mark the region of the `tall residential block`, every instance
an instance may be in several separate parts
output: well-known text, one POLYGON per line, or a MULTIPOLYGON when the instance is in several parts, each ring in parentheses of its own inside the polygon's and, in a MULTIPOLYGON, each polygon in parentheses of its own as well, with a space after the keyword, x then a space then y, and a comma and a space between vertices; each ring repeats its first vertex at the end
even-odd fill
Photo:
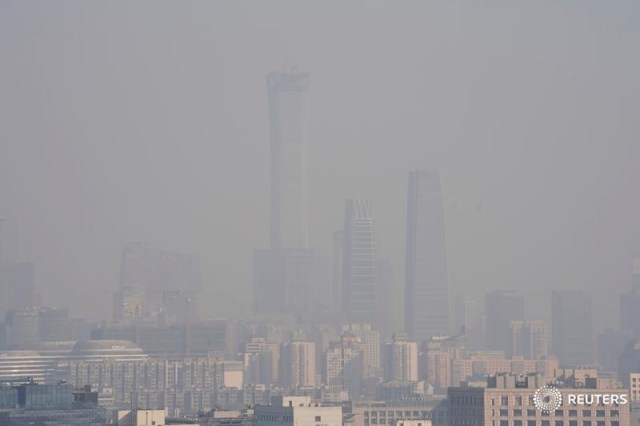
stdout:
POLYGON ((292 341, 281 344, 280 365, 280 379, 283 386, 298 387, 312 387, 316 385, 316 354, 314 342, 296 341, 292 341))
POLYGON ((415 382, 418 380, 418 346, 416 342, 406 340, 403 336, 394 336, 394 340, 385 345, 385 355, 384 359, 385 365, 385 377, 386 381, 415 382))

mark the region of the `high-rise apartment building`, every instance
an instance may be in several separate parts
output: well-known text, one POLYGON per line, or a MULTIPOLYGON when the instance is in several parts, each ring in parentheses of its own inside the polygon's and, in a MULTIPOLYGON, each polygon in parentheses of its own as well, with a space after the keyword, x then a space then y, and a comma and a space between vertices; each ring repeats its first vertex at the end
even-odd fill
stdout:
POLYGON ((528 321, 511 321, 510 325, 512 348, 507 354, 509 356, 522 356, 531 359, 535 359, 549 355, 549 336, 548 329, 545 322, 541 320, 532 320, 528 321))
POLYGON ((448 274, 447 269, 445 224, 442 189, 438 170, 420 169, 410 173, 407 204, 406 253, 405 326, 410 338, 416 341, 425 341, 435 335, 448 335, 450 331, 448 274))
POLYGON ((292 341, 281 344, 280 365, 280 377, 281 381, 284 386, 299 387, 312 387, 316 385, 316 354, 314 342, 296 341, 292 341))
POLYGON ((510 327, 511 321, 520 321, 524 320, 524 299, 522 295, 516 291, 506 290, 497 290, 486 294, 485 301, 485 308, 487 349, 497 351, 502 351, 509 355, 512 349, 511 332, 510 327))
POLYGON ((381 375, 380 332, 369 324, 361 324, 350 324, 342 326, 343 332, 352 334, 360 340, 363 348, 363 377, 368 378, 374 376, 378 377, 381 375))
POLYGON ((552 292, 552 353, 558 357, 562 366, 578 366, 591 365, 594 361, 594 342, 592 318, 592 300, 590 295, 582 290, 562 290, 552 292))
POLYGON ((356 336, 344 333, 339 342, 333 342, 327 350, 325 356, 325 383, 329 386, 337 386, 348 392, 350 399, 357 399, 360 395, 363 377, 363 369, 364 349, 361 341, 356 336))
POLYGON ((394 340, 385 345, 385 355, 384 359, 385 365, 385 379, 390 381, 409 382, 416 382, 418 379, 418 346, 416 342, 406 340, 403 336, 394 336, 394 340))
POLYGON ((351 199, 346 202, 344 228, 343 271, 343 311, 350 322, 366 323, 377 325, 378 319, 379 294, 376 273, 375 226, 372 211, 372 204, 370 200, 356 199, 351 199))

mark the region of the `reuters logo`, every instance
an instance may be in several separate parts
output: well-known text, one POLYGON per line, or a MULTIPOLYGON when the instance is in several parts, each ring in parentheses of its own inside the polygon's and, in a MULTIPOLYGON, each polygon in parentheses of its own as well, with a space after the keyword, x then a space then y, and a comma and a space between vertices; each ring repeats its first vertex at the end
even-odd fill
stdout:
POLYGON ((536 408, 542 411, 547 412, 555 411, 557 409, 562 405, 562 395, 560 391, 554 387, 550 386, 543 386, 535 392, 533 401, 536 408))

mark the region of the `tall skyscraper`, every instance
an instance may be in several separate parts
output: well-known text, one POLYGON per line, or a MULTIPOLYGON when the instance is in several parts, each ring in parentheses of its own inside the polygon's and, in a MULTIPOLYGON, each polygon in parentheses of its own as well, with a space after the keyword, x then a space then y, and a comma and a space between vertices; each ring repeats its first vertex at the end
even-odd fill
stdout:
POLYGON ((449 295, 443 198, 439 174, 437 170, 422 169, 410 172, 407 205, 406 254, 405 324, 406 330, 412 340, 419 341, 427 340, 435 335, 446 335, 450 333, 449 312, 449 295))
POLYGON ((375 226, 372 211, 372 204, 370 200, 356 199, 351 199, 346 202, 344 227, 343 272, 343 310, 350 322, 359 323, 366 323, 377 325, 378 315, 378 284, 376 274, 375 235, 375 226))
POLYGON ((562 366, 580 366, 591 365, 594 361, 594 341, 592 319, 592 300, 590 295, 582 290, 564 290, 552 292, 552 351, 559 359, 562 366))
POLYGON ((497 290, 486 294, 485 301, 485 309, 487 349, 502 351, 506 354, 510 353, 512 349, 511 332, 510 325, 512 321, 520 321, 524 320, 524 299, 522 295, 516 291, 506 290, 497 290))
POLYGON ((270 227, 270 250, 254 250, 254 280, 254 312, 258 314, 287 314, 300 315, 313 309, 313 268, 314 256, 308 242, 307 191, 307 119, 309 74, 294 72, 272 72, 266 76, 270 124, 271 162, 271 204, 270 227))
POLYGON ((307 209, 307 120, 309 73, 287 72, 273 72, 267 75, 267 84, 270 124, 271 160, 271 249, 290 248, 308 248, 307 209))

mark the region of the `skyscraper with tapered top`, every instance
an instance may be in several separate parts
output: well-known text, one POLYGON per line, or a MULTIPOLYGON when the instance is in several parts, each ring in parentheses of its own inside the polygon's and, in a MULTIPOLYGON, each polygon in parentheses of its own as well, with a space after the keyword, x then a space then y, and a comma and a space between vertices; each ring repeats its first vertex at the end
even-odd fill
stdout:
POLYGON ((289 72, 272 72, 266 76, 270 125, 271 167, 270 240, 270 248, 265 250, 255 250, 253 255, 254 279, 254 314, 285 314, 299 317, 313 309, 313 291, 312 278, 313 252, 309 247, 308 235, 307 198, 307 121, 309 74, 293 70, 289 72))
POLYGON ((405 328, 411 340, 418 341, 428 340, 435 335, 445 335, 450 333, 449 306, 449 290, 446 251, 446 243, 443 199, 439 171, 432 169, 419 169, 410 173, 409 178, 407 206, 406 247, 405 328))

